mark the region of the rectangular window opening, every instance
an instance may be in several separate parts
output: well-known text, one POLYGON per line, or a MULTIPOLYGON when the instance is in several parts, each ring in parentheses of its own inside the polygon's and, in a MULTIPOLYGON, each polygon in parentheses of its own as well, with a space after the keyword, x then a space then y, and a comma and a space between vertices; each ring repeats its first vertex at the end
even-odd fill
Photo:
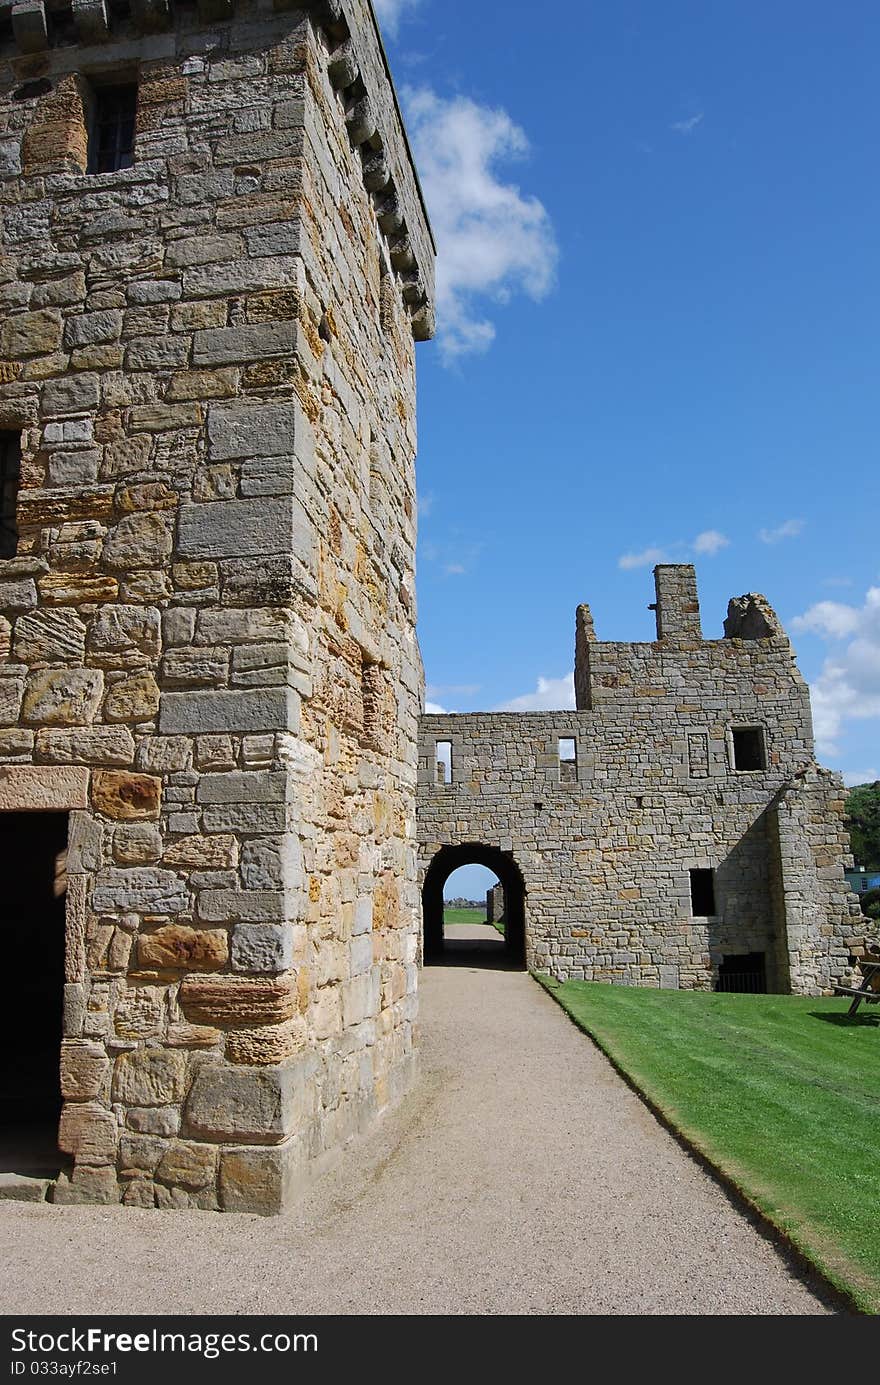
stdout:
POLYGON ((763 727, 734 727, 732 731, 733 755, 734 769, 740 772, 766 769, 766 760, 763 727))
POLYGON ((10 432, 0 432, 0 558, 10 558, 16 555, 18 542, 17 503, 21 466, 21 434, 10 432))
POLYGON ((575 738, 565 737, 559 737, 558 742, 559 774, 561 782, 575 782, 577 778, 577 748, 575 738))
POLYGON ((138 92, 137 83, 94 86, 91 91, 87 172, 91 174, 109 173, 132 167, 134 160, 134 142, 138 92))
POLYGON ((692 913, 693 917, 711 917, 716 915, 716 909, 714 878, 714 870, 710 868, 697 868, 689 870, 692 913))
POLYGON ((435 744, 435 764, 436 784, 450 784, 452 780, 452 742, 447 740, 437 740, 435 744))
POLYGON ((715 990, 721 992, 762 994, 766 992, 766 964, 764 951, 755 953, 724 956, 719 966, 715 990))

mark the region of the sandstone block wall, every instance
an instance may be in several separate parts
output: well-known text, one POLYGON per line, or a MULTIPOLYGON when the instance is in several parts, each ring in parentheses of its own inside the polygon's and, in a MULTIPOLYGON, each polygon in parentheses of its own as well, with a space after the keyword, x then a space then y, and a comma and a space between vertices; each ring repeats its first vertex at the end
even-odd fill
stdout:
POLYGON ((431 334, 432 243, 374 21, 366 0, 269 7, 247 0, 191 5, 96 6, 75 0, 71 9, 16 3, 0 12, 0 306, 0 428, 22 436, 18 555, 0 561, 0 808, 70 810, 61 1148, 71 1163, 50 1193, 57 1200, 277 1211, 305 1169, 403 1091, 412 1076, 418 918, 414 831, 417 720, 423 675, 414 631, 414 340, 431 334), (87 175, 88 111, 97 84, 138 82, 134 166, 114 173, 87 175))
POLYGON ((858 929, 858 907, 842 875, 848 859, 840 780, 815 766, 808 692, 783 629, 763 598, 752 595, 731 601, 723 640, 702 640, 694 571, 685 565, 655 570, 658 638, 650 643, 599 642, 587 606, 577 612, 575 685, 578 711, 424 716, 421 723, 419 806, 420 861, 423 873, 444 848, 470 842, 498 848, 514 860, 526 885, 526 963, 555 976, 703 990, 714 985, 722 958, 764 952, 769 990, 814 992, 849 974, 848 937, 858 929), (736 768, 734 730, 759 730, 764 751, 760 769, 736 768), (714 871, 715 913, 694 914, 690 870, 714 871), (452 742, 452 783, 436 781, 436 741, 452 742), (559 740, 575 740, 576 766, 560 760, 559 740))

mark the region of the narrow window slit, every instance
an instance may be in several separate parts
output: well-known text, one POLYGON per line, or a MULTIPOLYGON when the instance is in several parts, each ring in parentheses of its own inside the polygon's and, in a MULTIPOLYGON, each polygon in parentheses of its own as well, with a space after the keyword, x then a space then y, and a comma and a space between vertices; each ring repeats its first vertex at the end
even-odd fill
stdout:
POLYGON ((559 774, 560 782, 575 782, 577 778, 577 750, 575 738, 567 737, 559 737, 558 742, 559 774))
POLYGON ((0 557, 7 558, 16 556, 18 540, 17 504, 21 467, 21 434, 10 432, 0 432, 0 557))
POLYGON ((452 780, 452 743, 448 740, 437 740, 435 744, 435 772, 437 784, 450 784, 452 780))

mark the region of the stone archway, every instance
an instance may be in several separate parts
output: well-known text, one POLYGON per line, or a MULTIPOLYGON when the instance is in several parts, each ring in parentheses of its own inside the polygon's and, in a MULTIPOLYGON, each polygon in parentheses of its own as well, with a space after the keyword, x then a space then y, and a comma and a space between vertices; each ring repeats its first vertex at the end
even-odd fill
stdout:
POLYGON ((525 929, 525 886, 520 869, 511 855, 489 845, 471 842, 442 847, 433 858, 427 870, 422 890, 424 956, 426 961, 436 960, 444 952, 443 919, 443 887, 452 872, 462 866, 475 864, 484 866, 495 873, 504 888, 506 915, 505 943, 509 962, 524 968, 526 964, 525 929))

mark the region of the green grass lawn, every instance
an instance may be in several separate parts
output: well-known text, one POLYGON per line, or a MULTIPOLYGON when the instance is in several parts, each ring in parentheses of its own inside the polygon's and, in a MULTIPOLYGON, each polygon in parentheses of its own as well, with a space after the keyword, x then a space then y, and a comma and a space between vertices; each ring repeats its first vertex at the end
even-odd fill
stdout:
POLYGON ((541 976, 540 981, 677 1130, 727 1176, 833 1283, 847 1292, 862 1311, 880 1313, 880 1007, 862 1006, 854 1020, 846 1018, 846 999, 663 991, 581 982, 556 983, 541 976))
POLYGON ((486 916, 485 909, 466 909, 445 907, 444 912, 444 926, 468 924, 482 924, 486 922, 486 916))

